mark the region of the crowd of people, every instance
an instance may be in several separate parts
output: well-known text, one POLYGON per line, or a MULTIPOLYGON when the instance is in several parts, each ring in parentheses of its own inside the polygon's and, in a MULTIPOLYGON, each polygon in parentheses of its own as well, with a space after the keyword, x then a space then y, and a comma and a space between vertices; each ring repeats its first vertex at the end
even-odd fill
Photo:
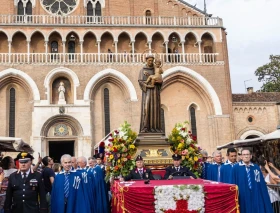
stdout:
MULTIPOLYGON (((33 156, 25 152, 19 154, 15 160, 19 163, 16 169, 14 159, 8 156, 4 157, 1 161, 1 167, 4 172, 0 171, 0 213, 16 212, 21 213, 45 212, 60 213, 105 213, 110 212, 110 188, 108 183, 104 181, 105 171, 102 154, 98 154, 88 159, 82 156, 77 158, 66 154, 61 157, 60 164, 55 164, 52 158, 48 156, 38 159, 38 164, 32 165, 33 156)), ((227 161, 222 156, 222 152, 218 151, 213 152, 212 156, 208 156, 207 152, 204 149, 201 153, 203 157, 201 178, 206 180, 234 184, 238 185, 240 213, 271 213, 273 212, 271 203, 280 201, 279 194, 265 185, 268 184, 276 184, 280 182, 280 171, 271 163, 265 161, 263 166, 251 162, 252 154, 249 149, 243 149, 240 154, 233 148, 227 149, 227 161)), ((182 156, 175 154, 172 156, 173 164, 165 169, 165 174, 162 179, 175 179, 179 176, 185 176, 193 179, 197 178, 189 168, 181 165, 182 160, 182 156)), ((136 168, 131 170, 129 174, 124 177, 120 177, 120 181, 127 181, 136 179, 151 180, 155 179, 155 176, 150 169, 145 167, 143 159, 140 155, 135 158, 136 164, 136 168)))
POLYGON ((76 158, 67 154, 63 155, 60 160, 61 164, 55 164, 52 158, 48 156, 39 159, 37 164, 32 164, 33 156, 25 152, 21 152, 14 161, 12 157, 7 156, 2 159, 0 165, 3 170, 0 173, 0 213, 36 213, 40 212, 65 213, 106 213, 110 212, 109 195, 109 188, 105 181, 104 165, 102 163, 103 156, 99 154, 87 159, 83 156, 76 158))

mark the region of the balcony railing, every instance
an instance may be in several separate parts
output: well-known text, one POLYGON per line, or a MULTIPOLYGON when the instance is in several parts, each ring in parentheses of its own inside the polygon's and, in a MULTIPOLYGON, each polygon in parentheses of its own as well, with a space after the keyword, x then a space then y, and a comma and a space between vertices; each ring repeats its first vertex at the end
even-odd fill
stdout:
MULTIPOLYGON (((0 64, 42 64, 46 65, 51 64, 67 64, 71 65, 86 64, 140 64, 144 62, 145 55, 138 53, 133 54, 117 53, 118 54, 112 53, 113 54, 107 53, 82 53, 84 54, 76 53, 29 53, 31 54, 25 53, 0 53, 0 64)), ((218 53, 205 53, 201 54, 197 53, 192 53, 180 54, 182 53, 174 54, 169 54, 161 53, 154 57, 160 58, 163 63, 178 64, 207 64, 211 65, 220 64, 222 63, 217 61, 218 53)))
POLYGON ((0 25, 67 25, 74 26, 72 25, 87 26, 94 26, 99 25, 110 26, 114 26, 118 25, 123 26, 209 26, 222 27, 223 25, 222 19, 217 17, 167 17, 153 16, 149 17, 143 16, 63 16, 41 15, 0 15, 0 25))

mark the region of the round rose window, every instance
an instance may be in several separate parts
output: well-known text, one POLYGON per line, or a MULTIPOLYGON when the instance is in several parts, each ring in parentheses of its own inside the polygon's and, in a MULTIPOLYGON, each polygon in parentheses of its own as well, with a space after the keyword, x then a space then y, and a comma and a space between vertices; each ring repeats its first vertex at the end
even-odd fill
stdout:
POLYGON ((48 12, 54 15, 65 15, 69 14, 74 11, 75 8, 77 7, 78 3, 79 0, 41 0, 41 4, 47 12, 48 12))

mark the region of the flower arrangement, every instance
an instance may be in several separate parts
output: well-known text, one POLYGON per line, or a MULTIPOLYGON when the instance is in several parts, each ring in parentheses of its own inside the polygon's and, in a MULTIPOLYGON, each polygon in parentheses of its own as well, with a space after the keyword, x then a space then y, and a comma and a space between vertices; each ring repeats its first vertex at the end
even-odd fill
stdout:
POLYGON ((187 128, 188 122, 186 121, 183 123, 178 123, 176 124, 168 138, 171 148, 175 154, 183 155, 182 156, 182 165, 187 167, 198 177, 200 176, 202 168, 202 157, 201 152, 200 154, 201 149, 198 145, 196 136, 192 135, 191 131, 188 131, 187 128))
POLYGON ((161 186, 154 186, 155 208, 155 213, 162 213, 196 213, 200 212, 201 213, 205 212, 204 206, 205 204, 205 196, 204 191, 202 185, 165 185, 161 186))
POLYGON ((135 162, 132 158, 132 157, 136 152, 136 148, 134 144, 134 142, 137 136, 136 132, 133 132, 130 127, 131 125, 126 122, 128 121, 125 121, 121 126, 121 127, 116 130, 112 131, 108 140, 109 142, 108 146, 106 146, 106 157, 107 161, 106 174, 105 180, 107 181, 111 178, 114 178, 120 176, 125 176, 129 174, 130 170, 132 170, 135 166, 135 162))

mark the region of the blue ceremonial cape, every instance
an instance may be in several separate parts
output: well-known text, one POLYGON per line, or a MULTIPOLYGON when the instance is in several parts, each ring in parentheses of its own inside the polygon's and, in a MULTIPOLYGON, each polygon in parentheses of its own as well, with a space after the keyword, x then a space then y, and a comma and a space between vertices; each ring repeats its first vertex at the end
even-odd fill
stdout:
POLYGON ((210 164, 208 167, 206 177, 207 180, 218 181, 218 164, 214 163, 216 164, 210 164))
POLYGON ((70 171, 69 178, 69 196, 67 200, 67 207, 66 212, 65 211, 64 187, 65 177, 64 171, 63 171, 56 175, 53 185, 51 199, 51 211, 52 213, 89 213, 90 211, 90 206, 89 206, 84 194, 81 174, 80 174, 74 170, 75 171, 70 171))
POLYGON ((232 183, 232 169, 234 165, 232 165, 230 161, 227 160, 221 167, 220 172, 220 182, 227 183, 232 183))
POLYGON ((96 205, 95 210, 96 208, 96 213, 108 213, 109 211, 109 207, 108 191, 105 180, 104 170, 99 166, 98 166, 91 170, 94 176, 94 188, 96 196, 96 205))
POLYGON ((248 185, 248 181, 246 168, 244 162, 239 162, 233 166, 232 173, 232 183, 238 186, 239 193, 239 197, 240 213, 273 213, 272 207, 268 193, 267 187, 262 174, 258 165, 250 164, 250 173, 252 189, 250 190, 248 185))
POLYGON ((205 162, 204 162, 202 166, 202 170, 201 177, 203 179, 207 179, 207 170, 210 164, 211 163, 205 162))
POLYGON ((94 185, 94 177, 92 172, 88 172, 88 170, 79 168, 76 171, 81 174, 82 178, 82 182, 85 198, 88 204, 86 205, 89 205, 91 210, 91 213, 95 213, 96 212, 95 208, 96 204, 95 202, 94 185))

